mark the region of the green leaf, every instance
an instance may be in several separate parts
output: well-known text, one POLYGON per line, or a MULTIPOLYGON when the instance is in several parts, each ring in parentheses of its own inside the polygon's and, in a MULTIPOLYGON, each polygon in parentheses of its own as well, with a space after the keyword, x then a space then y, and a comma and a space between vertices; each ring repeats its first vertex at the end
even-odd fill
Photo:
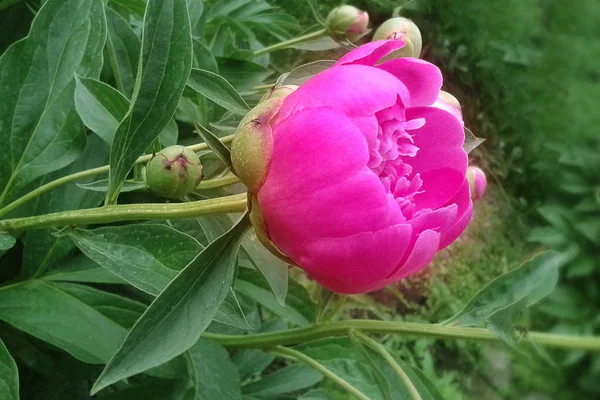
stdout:
POLYGON ((125 337, 126 330, 113 321, 83 302, 48 283, 38 280, 32 280, 26 282, 0 288, 0 319, 6 322, 14 327, 64 350, 77 359, 87 363, 98 364, 103 364, 107 362, 125 337))
POLYGON ((140 62, 131 106, 126 118, 120 124, 115 134, 110 156, 109 188, 106 199, 106 204, 115 204, 124 180, 134 164, 135 160, 145 152, 167 125, 174 114, 190 73, 192 61, 192 44, 189 18, 186 0, 149 0, 145 14, 140 62))
POLYGON ((218 73, 218 66, 215 58, 208 47, 201 41, 197 39, 194 39, 193 48, 194 46, 194 57, 195 63, 194 67, 197 68, 209 71, 214 73, 218 73))
POLYGON ((253 299, 277 315, 299 326, 307 326, 314 320, 315 314, 315 305, 310 299, 309 295, 304 287, 290 279, 288 293, 285 307, 280 304, 262 277, 254 271, 244 268, 240 268, 238 274, 235 285, 235 290, 253 299))
POLYGON ((207 98, 229 111, 236 113, 240 115, 244 115, 249 111, 249 107, 242 97, 231 84, 221 76, 213 72, 201 69, 192 69, 187 85, 207 98))
POLYGON ((527 295, 527 308, 536 303, 548 295, 555 288, 558 278, 558 269, 560 254, 553 252, 543 252, 509 272, 495 279, 477 293, 459 313, 443 323, 445 325, 453 323, 463 326, 469 326, 482 325, 487 317, 496 311, 527 295))
POLYGON ((243 391, 244 395, 264 399, 277 399, 281 398, 283 394, 299 391, 313 386, 322 380, 323 376, 318 372, 302 364, 293 364, 278 370, 270 375, 264 376, 257 382, 244 386, 243 391))
POLYGON ((188 382, 182 379, 177 380, 152 379, 139 384, 129 386, 123 389, 116 391, 100 398, 103 400, 175 400, 188 400, 187 394, 190 389, 188 387, 188 382))
POLYGON ((288 290, 288 273, 289 269, 287 264, 264 249, 264 248, 258 241, 255 235, 250 235, 244 241, 242 245, 242 255, 245 253, 250 264, 259 271, 272 291, 280 305, 285 307, 285 301, 288 290))
POLYGON ((83 285, 72 283, 61 283, 57 282, 50 284, 53 286, 85 303, 121 326, 128 329, 132 327, 137 320, 147 307, 143 304, 121 296, 99 290, 83 285))
POLYGON ((227 350, 222 346, 209 340, 201 338, 189 351, 192 362, 193 370, 196 376, 197 382, 197 393, 195 398, 198 400, 211 399, 223 399, 232 400, 241 399, 241 383, 239 374, 235 366, 230 359, 227 350))
POLYGON ((0 398, 4 400, 19 400, 19 379, 17 365, 8 351, 8 350, 0 338, 0 398))
POLYGON ((385 398, 379 386, 379 382, 373 370, 372 366, 361 351, 353 345, 348 337, 322 339, 321 340, 294 347, 293 349, 302 353, 316 361, 360 391, 374 400, 384 400, 385 398))
MULTIPOLYGON (((108 179, 103 179, 97 181, 85 184, 78 184, 76 185, 82 189, 93 191, 105 193, 108 188, 108 179)), ((123 185, 121 192, 129 192, 143 190, 148 188, 147 182, 143 181, 126 180, 123 185)))
POLYGON ((198 133, 204 141, 210 148, 227 167, 231 170, 233 170, 230 151, 219 139, 218 137, 201 125, 196 121, 195 123, 196 129, 198 133))
POLYGON ((199 256, 177 275, 148 308, 132 329, 119 350, 110 361, 92 389, 93 394, 120 380, 136 374, 165 362, 181 354, 195 344, 203 332, 208 327, 228 293, 233 281, 238 249, 241 241, 249 226, 249 218, 247 214, 233 228, 205 248, 199 256))
POLYGON ((250 324, 243 312, 242 308, 236 295, 232 288, 230 288, 230 292, 224 301, 216 315, 213 321, 242 329, 249 330, 255 329, 250 324))
POLYGON ((202 247, 194 238, 169 227, 165 225, 151 224, 132 224, 114 227, 104 227, 92 230, 74 230, 70 235, 79 249, 91 259, 140 290, 156 296, 168 285, 178 272, 191 262, 200 252, 202 247))
POLYGON ((126 284, 126 282, 122 279, 93 261, 81 253, 80 255, 66 259, 64 262, 58 264, 58 266, 44 275, 43 279, 50 281, 63 281, 72 282, 95 283, 126 284))
POLYGON ((131 98, 133 94, 141 44, 140 40, 135 32, 124 18, 109 7, 105 7, 107 22, 108 33, 107 42, 107 48, 108 60, 112 68, 117 87, 127 98, 131 98))
POLYGON ((270 76, 272 72, 260 65, 251 61, 239 60, 231 58, 224 58, 218 57, 217 60, 220 75, 223 77, 240 92, 249 91, 253 89, 256 86, 263 84, 266 78, 270 76))
POLYGON ((12 236, 9 234, 5 232, 0 232, 0 251, 8 250, 13 247, 16 243, 16 239, 12 236))
POLYGON ((145 12, 146 6, 146 0, 111 0, 111 2, 126 9, 134 14, 139 17, 143 17, 145 12))
POLYGON ((106 29, 102 2, 94 0, 47 0, 37 14, 28 37, 12 45, 0 58, 0 92, 2 96, 2 106, 0 110, 0 141, 4 147, 0 157, 0 206, 5 205, 22 189, 38 177, 66 166, 73 162, 85 147, 86 136, 74 106, 75 73, 87 77, 98 77, 102 66, 102 51, 106 37, 106 29))
POLYGON ((512 347, 516 347, 517 343, 514 326, 515 319, 527 308, 528 300, 528 296, 526 295, 521 298, 494 312, 487 317, 485 321, 486 328, 500 338, 507 344, 512 347))
POLYGON ((75 103, 76 109, 84 124, 91 130, 97 134, 110 146, 114 138, 114 135, 120 123, 126 115, 129 108, 129 100, 117 90, 110 86, 95 79, 87 78, 76 76, 75 103))
POLYGON ((233 354, 232 360, 239 372, 240 376, 243 381, 257 375, 261 374, 274 360, 274 356, 258 349, 242 349, 233 354))
MULTIPOLYGON (((73 243, 66 237, 55 236, 50 228, 43 230, 33 230, 26 233, 24 237, 24 251, 21 274, 21 278, 36 277, 41 276, 45 271, 71 252, 74 248, 73 243)), ((102 194, 82 190, 74 183, 70 183, 44 193, 36 199, 34 214, 38 215, 70 210, 96 207, 101 203, 103 198, 102 194)), ((97 136, 90 136, 84 152, 73 164, 60 170, 47 175, 43 178, 42 183, 50 182, 64 176, 103 165, 107 163, 108 147, 97 136)))

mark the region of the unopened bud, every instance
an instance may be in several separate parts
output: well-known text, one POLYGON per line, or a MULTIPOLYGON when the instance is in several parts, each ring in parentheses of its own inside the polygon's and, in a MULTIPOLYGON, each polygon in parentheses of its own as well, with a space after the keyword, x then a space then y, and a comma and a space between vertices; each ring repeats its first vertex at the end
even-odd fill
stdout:
POLYGON ((483 195, 485 191, 487 184, 486 177, 484 173, 480 168, 473 166, 469 166, 467 170, 467 178, 469 182, 472 200, 476 200, 480 199, 483 195))
POLYGON ((326 20, 326 27, 329 33, 334 39, 339 40, 346 39, 352 43, 356 42, 368 32, 369 17, 368 13, 350 5, 345 5, 333 9, 329 14, 326 20))
POLYGON ((162 197, 170 199, 181 199, 194 191, 200 182, 203 176, 203 169, 198 156, 191 150, 183 146, 176 145, 165 148, 154 156, 148 163, 146 173, 148 186, 154 193, 162 197))
POLYGON ((388 59, 406 57, 413 57, 418 58, 422 49, 422 37, 419 29, 416 24, 409 19, 401 17, 396 17, 388 20, 381 25, 376 31, 373 37, 373 41, 383 40, 399 39, 405 41, 405 47, 396 51, 386 58, 388 59))

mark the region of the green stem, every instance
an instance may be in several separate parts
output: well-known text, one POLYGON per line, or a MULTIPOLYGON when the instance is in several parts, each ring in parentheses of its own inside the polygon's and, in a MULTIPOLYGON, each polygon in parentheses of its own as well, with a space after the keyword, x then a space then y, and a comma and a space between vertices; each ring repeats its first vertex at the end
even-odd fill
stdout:
MULTIPOLYGON (((105 174, 109 172, 109 166, 105 165, 100 167, 83 171, 62 177, 39 187, 9 204, 0 210, 0 218, 25 203, 35 198, 48 191, 63 185, 86 178, 102 174, 105 174)), ((199 151, 208 149, 208 146, 204 143, 188 146, 188 148, 194 151, 199 151)), ((148 162, 152 157, 152 155, 144 155, 136 160, 136 164, 148 162)), ((233 138, 233 134, 219 139, 224 143, 229 143, 233 138)))
MULTIPOLYGON (((293 329, 281 332, 254 334, 256 335, 236 335, 204 334, 205 337, 212 339, 227 347, 238 348, 248 347, 253 348, 263 348, 281 345, 290 345, 335 336, 347 335, 352 328, 367 333, 400 334, 411 335, 417 337, 426 337, 442 339, 453 339, 492 342, 501 342, 500 338, 483 328, 478 328, 451 326, 444 326, 433 324, 387 321, 363 320, 347 320, 293 329)), ((600 351, 600 337, 588 336, 572 336, 531 332, 523 340, 532 340, 542 345, 559 348, 595 351, 600 351)))
POLYGON ((151 204, 111 205, 98 208, 68 211, 30 217, 12 219, 0 221, 0 231, 17 231, 29 229, 36 229, 74 225, 101 224, 120 221, 143 220, 184 219, 216 214, 242 212, 246 210, 247 194, 240 194, 224 197, 185 203, 151 204))
POLYGON ((295 350, 279 346, 269 352, 282 358, 301 361, 303 362, 340 386, 343 390, 361 400, 370 400, 372 399, 365 395, 345 380, 331 371, 315 360, 295 350))
POLYGON ((322 29, 293 39, 292 39, 275 44, 264 48, 254 52, 252 57, 258 57, 271 52, 289 47, 293 45, 327 36, 327 29, 322 29))
POLYGON ((406 387, 413 400, 422 400, 422 398, 414 385, 401 366, 400 366, 383 345, 372 339, 366 335, 358 331, 353 331, 354 336, 380 354, 393 370, 400 378, 406 387))
POLYGON ((240 179, 236 176, 232 174, 229 174, 222 177, 211 179, 205 181, 201 181, 197 188, 199 190, 219 188, 220 187, 226 186, 240 182, 240 179))

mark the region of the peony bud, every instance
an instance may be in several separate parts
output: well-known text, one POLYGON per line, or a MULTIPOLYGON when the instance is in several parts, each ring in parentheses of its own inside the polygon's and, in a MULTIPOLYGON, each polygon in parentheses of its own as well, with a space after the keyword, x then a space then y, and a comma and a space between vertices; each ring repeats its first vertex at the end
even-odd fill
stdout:
POLYGON ((422 38, 419 28, 409 19, 401 17, 396 17, 388 20, 381 25, 376 31, 373 37, 373 41, 396 39, 402 39, 405 43, 405 47, 391 54, 388 58, 414 57, 418 58, 422 49, 422 38))
POLYGON ((263 98, 260 103, 244 116, 239 125, 231 145, 231 157, 235 173, 251 192, 257 191, 266 176, 268 165, 271 157, 273 140, 272 136, 271 121, 277 114, 286 97, 295 90, 298 86, 288 85, 279 87, 267 93, 263 98))
POLYGON ((326 27, 329 33, 334 39, 339 40, 346 39, 352 43, 356 42, 368 32, 369 17, 368 13, 350 5, 345 5, 333 9, 329 14, 326 20, 326 27))
POLYGON ((183 146, 175 145, 164 149, 153 157, 148 164, 146 173, 148 185, 153 192, 158 195, 170 199, 181 199, 194 191, 201 180, 203 176, 203 169, 199 159, 195 152, 183 146))
POLYGON ((472 200, 476 200, 480 199, 483 195, 485 191, 487 183, 486 177, 484 173, 480 168, 473 166, 469 166, 467 170, 467 178, 469 182, 472 200))

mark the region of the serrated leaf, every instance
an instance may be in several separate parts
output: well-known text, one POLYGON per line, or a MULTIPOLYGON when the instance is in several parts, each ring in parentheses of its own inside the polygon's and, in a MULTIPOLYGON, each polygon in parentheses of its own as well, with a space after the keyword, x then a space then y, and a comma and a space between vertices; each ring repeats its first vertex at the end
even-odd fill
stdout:
POLYGON ((0 399, 7 400, 19 400, 19 379, 17 365, 8 351, 1 338, 0 339, 0 399))
POLYGON ((83 122, 89 129, 97 134, 110 146, 120 122, 126 115, 130 104, 128 99, 117 90, 106 84, 95 79, 76 76, 75 105, 77 111, 83 122))
POLYGON ((145 152, 167 125, 174 114, 190 73, 192 61, 192 45, 190 24, 186 0, 149 0, 145 14, 140 61, 133 98, 127 116, 120 124, 115 134, 110 156, 109 188, 106 198, 106 204, 115 204, 124 180, 134 164, 135 160, 145 152))
POLYGON ((14 327, 64 350, 77 359, 87 363, 96 364, 103 364, 107 362, 125 337, 126 330, 113 321, 91 307, 48 283, 38 280, 31 280, 26 282, 0 288, 0 319, 6 322, 14 327))
POLYGON ((139 56, 141 44, 140 40, 127 21, 110 7, 105 8, 106 13, 108 33, 107 42, 107 47, 108 61, 110 62, 118 89, 128 98, 131 98, 133 93, 139 60, 139 56))
POLYGON ((249 384, 243 387, 243 393, 247 396, 263 399, 276 399, 281 398, 283 394, 299 391, 313 386, 322 380, 323 376, 318 372, 302 364, 293 364, 276 371, 269 375, 264 376, 257 382, 249 384))
POLYGON ((13 247, 16 243, 16 239, 12 236, 9 234, 5 232, 0 232, 0 251, 3 251, 8 250, 13 247))
POLYGON ((120 380, 144 371, 167 361, 181 354, 194 345, 211 322, 228 293, 233 282, 238 249, 244 235, 249 227, 249 219, 247 213, 233 228, 206 247, 199 256, 178 274, 153 302, 134 326, 118 351, 109 362, 92 389, 93 394, 120 380))
POLYGON ((104 227, 91 230, 75 230, 70 235, 79 249, 91 259, 97 263, 137 288, 154 296, 162 292, 175 276, 199 254, 202 248, 200 244, 193 238, 165 225, 151 224, 132 224, 114 227, 104 227))
POLYGON ((106 37, 106 27, 102 2, 94 0, 47 0, 37 14, 28 37, 12 45, 0 58, 0 91, 2 98, 0 109, 0 142, 5 147, 0 155, 0 206, 4 205, 29 183, 43 175, 67 166, 74 161, 85 147, 86 136, 74 106, 75 73, 85 77, 98 77, 102 66, 102 51, 106 37))
POLYGON ((236 113, 240 115, 245 115, 250 109, 242 97, 230 83, 221 76, 213 72, 201 69, 192 69, 187 85, 205 97, 229 111, 236 113))
MULTIPOLYGON (((77 184, 81 189, 105 193, 108 188, 108 179, 103 179, 94 182, 83 184, 77 184)), ((126 180, 123 184, 121 191, 122 193, 143 190, 148 188, 147 182, 143 181, 126 180)))
POLYGON ((219 139, 218 137, 197 122, 195 124, 198 133, 209 147, 230 170, 233 170, 230 151, 219 139))
POLYGON ((210 399, 223 399, 232 400, 241 399, 241 385, 240 376, 235 366, 232 362, 226 349, 220 345, 207 339, 201 338, 194 346, 190 348, 189 352, 197 382, 197 390, 195 399, 199 400, 210 399))
POLYGON ((487 317, 496 311, 527 295, 527 308, 536 303, 548 295, 554 288, 558 280, 558 269, 560 254, 553 252, 543 252, 509 272, 495 279, 477 293, 459 313, 443 323, 445 325, 455 323, 464 326, 473 326, 482 325, 487 317))

